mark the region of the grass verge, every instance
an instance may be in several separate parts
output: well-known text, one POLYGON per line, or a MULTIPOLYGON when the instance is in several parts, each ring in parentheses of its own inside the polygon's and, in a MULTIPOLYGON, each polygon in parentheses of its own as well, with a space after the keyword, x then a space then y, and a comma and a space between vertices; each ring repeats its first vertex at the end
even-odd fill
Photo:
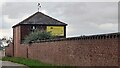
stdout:
POLYGON ((15 57, 4 57, 3 56, 2 61, 10 61, 16 63, 23 64, 29 67, 30 68, 37 68, 42 67, 42 68, 47 66, 48 68, 48 66, 51 67, 52 66, 53 67, 55 65, 45 63, 35 60, 25 58, 15 57))

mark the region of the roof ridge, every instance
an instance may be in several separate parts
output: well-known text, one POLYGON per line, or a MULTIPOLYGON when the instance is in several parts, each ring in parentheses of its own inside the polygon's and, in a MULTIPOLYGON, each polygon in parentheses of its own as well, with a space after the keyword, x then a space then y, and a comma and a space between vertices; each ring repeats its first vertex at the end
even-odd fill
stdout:
POLYGON ((67 25, 67 24, 60 21, 52 17, 45 14, 41 12, 40 13, 52 19, 62 23, 67 25))
POLYGON ((25 21, 30 18, 35 16, 38 12, 37 12, 33 14, 28 17, 22 21, 20 23, 25 21))
MULTIPOLYGON (((54 19, 54 18, 43 13, 38 11, 38 12, 35 13, 25 19, 17 24, 12 27, 14 27, 18 25, 25 24, 26 24, 25 21, 28 22, 26 21, 31 20, 31 18, 38 14, 42 14, 41 17, 42 15, 46 17, 46 19, 49 19, 51 21, 57 22, 52 24, 59 25, 68 25, 56 19, 54 19)), ((45 25, 42 21, 42 23, 40 22, 36 24, 44 24, 45 26, 46 22, 45 25)), ((47 23, 47 24, 51 24, 53 22, 49 23, 51 22, 47 23)), ((29 24, 31 23, 26 23, 29 24)), ((43 19, 44 21, 44 18, 43 19)))

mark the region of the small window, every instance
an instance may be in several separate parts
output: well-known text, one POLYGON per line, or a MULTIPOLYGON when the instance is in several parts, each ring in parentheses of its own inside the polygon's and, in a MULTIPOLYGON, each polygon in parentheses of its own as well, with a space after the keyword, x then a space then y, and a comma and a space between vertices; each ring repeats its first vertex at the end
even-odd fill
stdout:
POLYGON ((36 28, 36 26, 32 26, 32 30, 35 30, 36 28))
POLYGON ((31 26, 31 31, 35 32, 34 31, 36 30, 36 26, 31 26))

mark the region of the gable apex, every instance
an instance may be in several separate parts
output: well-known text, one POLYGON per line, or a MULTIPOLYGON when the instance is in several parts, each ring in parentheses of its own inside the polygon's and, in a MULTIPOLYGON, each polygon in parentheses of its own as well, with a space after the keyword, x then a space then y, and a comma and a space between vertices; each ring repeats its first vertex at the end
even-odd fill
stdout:
POLYGON ((27 18, 19 23, 13 26, 13 28, 19 25, 55 25, 62 26, 66 26, 68 24, 62 23, 64 22, 58 21, 58 20, 51 17, 40 12, 36 12, 36 13, 27 18))

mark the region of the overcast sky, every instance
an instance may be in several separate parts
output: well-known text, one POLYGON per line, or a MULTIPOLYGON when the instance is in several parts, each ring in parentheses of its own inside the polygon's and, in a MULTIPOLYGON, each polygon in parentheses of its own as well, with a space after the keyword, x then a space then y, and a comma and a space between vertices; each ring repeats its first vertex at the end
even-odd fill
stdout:
MULTIPOLYGON (((41 2, 41 7, 40 11, 47 15, 59 20, 67 24, 68 24, 67 29, 67 37, 79 36, 84 35, 98 34, 105 33, 109 33, 118 32, 118 3, 116 2, 41 2)), ((0 33, 0 38, 5 36, 8 37, 12 36, 12 26, 20 22, 26 18, 30 16, 36 12, 37 12, 37 2, 5 2, 1 4, 3 6, 1 7, 0 5, 0 12, 3 12, 1 13, 0 14, 0 21, 2 21, 0 28, 0 32, 2 31, 2 34, 0 33)))

